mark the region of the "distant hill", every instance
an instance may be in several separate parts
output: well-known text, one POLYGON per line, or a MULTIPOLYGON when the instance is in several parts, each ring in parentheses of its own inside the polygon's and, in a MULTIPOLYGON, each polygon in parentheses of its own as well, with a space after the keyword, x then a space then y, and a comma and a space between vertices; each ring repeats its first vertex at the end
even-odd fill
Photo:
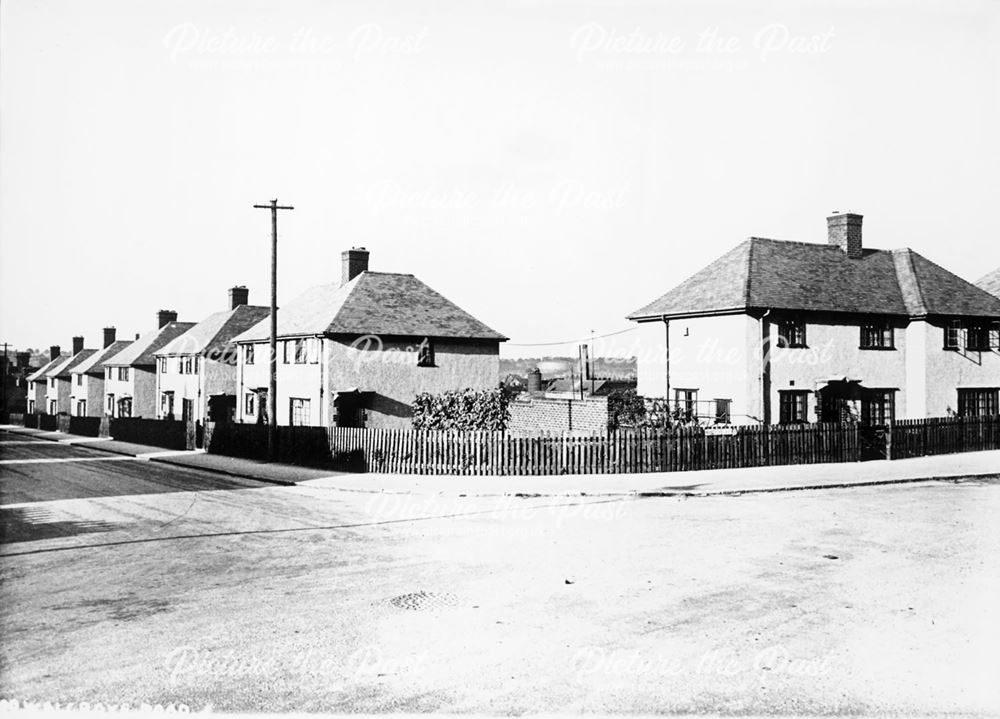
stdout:
MULTIPOLYGON (((500 358, 500 375, 501 379, 512 373, 525 376, 537 366, 542 370, 543 379, 551 379, 570 375, 570 367, 574 373, 579 372, 578 358, 573 357, 548 356, 533 358, 500 358)), ((637 375, 637 362, 635 357, 620 358, 600 357, 593 360, 595 378, 610 379, 635 380, 637 375)))

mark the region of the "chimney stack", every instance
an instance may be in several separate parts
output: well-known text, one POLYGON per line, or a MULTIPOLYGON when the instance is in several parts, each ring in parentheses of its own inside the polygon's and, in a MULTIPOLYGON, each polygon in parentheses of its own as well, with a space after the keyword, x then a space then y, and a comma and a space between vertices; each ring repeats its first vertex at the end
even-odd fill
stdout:
POLYGON ((53 361, 59 357, 60 357, 61 351, 59 346, 50 346, 50 361, 53 361))
POLYGON ((103 347, 106 348, 108 347, 116 341, 116 327, 105 327, 103 330, 103 347))
POLYGON ((833 212, 835 213, 827 218, 828 228, 828 244, 837 246, 852 259, 858 259, 863 256, 862 233, 862 215, 851 213, 833 212))
POLYGON ((236 286, 228 289, 229 303, 229 309, 235 309, 240 306, 248 304, 248 290, 246 286, 236 286))
POLYGON ((73 347, 72 355, 74 356, 82 351, 84 347, 84 338, 81 336, 76 336, 72 338, 72 349, 73 347))
POLYGON ((177 312, 175 311, 160 309, 157 314, 158 320, 158 328, 162 328, 169 323, 177 320, 177 312))
POLYGON ((357 247, 342 252, 342 279, 341 286, 345 285, 361 273, 368 271, 369 252, 363 247, 357 247))

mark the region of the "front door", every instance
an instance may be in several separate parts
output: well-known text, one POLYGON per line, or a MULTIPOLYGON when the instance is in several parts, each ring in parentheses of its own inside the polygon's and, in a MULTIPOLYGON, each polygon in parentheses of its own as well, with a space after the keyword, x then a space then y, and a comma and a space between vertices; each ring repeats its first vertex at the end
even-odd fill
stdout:
POLYGON ((835 381, 829 383, 818 392, 819 398, 819 421, 824 422, 843 424, 850 424, 858 421, 858 405, 862 391, 858 382, 844 381, 835 381))

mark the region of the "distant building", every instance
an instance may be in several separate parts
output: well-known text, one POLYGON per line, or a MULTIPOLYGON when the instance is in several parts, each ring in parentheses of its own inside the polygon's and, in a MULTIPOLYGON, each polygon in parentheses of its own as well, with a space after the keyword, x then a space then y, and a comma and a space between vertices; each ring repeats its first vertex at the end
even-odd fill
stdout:
POLYGON ((27 413, 36 414, 45 413, 48 406, 46 400, 48 388, 48 380, 45 374, 60 362, 61 350, 59 346, 51 346, 49 354, 49 361, 27 377, 26 409, 27 413))
POLYGON ((36 370, 31 365, 31 354, 27 352, 16 352, 8 355, 3 377, 4 384, 3 393, 4 405, 0 411, 11 413, 25 413, 27 409, 27 393, 28 385, 27 378, 36 370))
POLYGON ((1000 297, 1000 268, 998 268, 980 279, 976 284, 979 287, 995 296, 1000 297))
POLYGON ((78 365, 96 352, 96 350, 83 348, 84 340, 82 336, 72 338, 73 350, 71 356, 57 363, 44 374, 47 381, 46 402, 46 410, 48 414, 57 415, 55 414, 69 415, 71 411, 71 372, 78 365))
MULTIPOLYGON (((277 422, 284 425, 371 427, 409 427, 412 416, 412 402, 417 394, 467 388, 492 390, 499 385, 499 343, 506 339, 411 275, 368 271, 369 253, 361 247, 343 252, 340 282, 314 287, 278 311, 277 422)), ((238 396, 237 419, 242 422, 264 422, 267 407, 270 321, 268 317, 233 340, 240 346, 237 375, 238 396)))
POLYGON ((101 417, 105 412, 104 400, 105 394, 105 370, 103 362, 126 348, 131 342, 124 340, 116 340, 116 328, 108 327, 103 329, 103 347, 75 366, 71 371, 71 395, 70 402, 72 414, 78 416, 101 417))
POLYGON ((157 313, 158 328, 139 337, 120 351, 103 362, 105 374, 104 399, 104 410, 106 415, 118 418, 133 417, 155 418, 157 414, 156 379, 156 363, 155 352, 192 327, 194 323, 176 322, 177 312, 161 310, 157 313))
POLYGON ((157 363, 157 396, 159 400, 157 414, 158 418, 218 422, 231 421, 235 418, 237 399, 237 348, 232 339, 270 315, 269 307, 248 305, 248 289, 239 285, 228 290, 228 309, 211 315, 155 352, 157 363))

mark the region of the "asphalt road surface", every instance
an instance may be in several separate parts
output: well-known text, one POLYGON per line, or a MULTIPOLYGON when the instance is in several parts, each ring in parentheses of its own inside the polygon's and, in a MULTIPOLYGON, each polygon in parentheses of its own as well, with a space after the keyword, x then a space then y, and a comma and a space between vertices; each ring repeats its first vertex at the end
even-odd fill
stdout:
POLYGON ((237 711, 678 712, 749 713, 997 713, 1000 695, 994 675, 1000 663, 1000 532, 1000 484, 984 480, 721 497, 575 500, 438 497, 340 492, 315 486, 276 487, 0 433, 0 696, 24 701, 184 704, 191 708, 237 711))

